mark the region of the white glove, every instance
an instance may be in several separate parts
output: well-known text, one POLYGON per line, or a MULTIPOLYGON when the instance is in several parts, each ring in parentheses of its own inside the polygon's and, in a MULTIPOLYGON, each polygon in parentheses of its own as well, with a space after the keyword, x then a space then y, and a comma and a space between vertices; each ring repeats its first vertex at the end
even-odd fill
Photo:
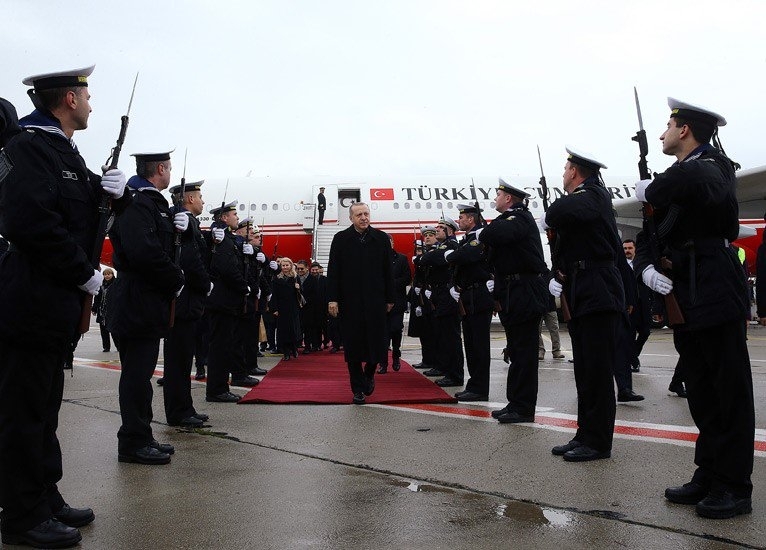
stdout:
POLYGON ((414 287, 414 292, 416 296, 420 296, 421 290, 421 288, 419 287, 414 287))
POLYGON ((486 284, 487 288, 490 293, 494 292, 495 285, 495 281, 492 279, 490 279, 486 281, 486 284))
POLYGON ((182 292, 184 288, 185 285, 182 285, 175 294, 175 297, 178 298, 182 292))
POLYGON ((210 284, 209 292, 208 290, 207 296, 210 296, 212 292, 214 287, 214 283, 212 281, 210 284))
POLYGON ((555 297, 560 297, 563 290, 563 285, 558 281, 555 278, 550 280, 549 285, 549 293, 555 297))
POLYGON ((189 225, 189 216, 190 212, 186 211, 180 212, 174 215, 173 223, 177 231, 182 232, 186 231, 189 225))
POLYGON ((259 263, 263 263, 262 264, 266 262, 266 257, 264 253, 262 252, 258 252, 256 255, 256 259, 259 263))
POLYGON ((644 269, 642 273, 642 279, 645 285, 652 290, 662 295, 667 295, 673 290, 673 283, 671 279, 660 273, 651 264, 644 269))
POLYGON ((104 192, 114 198, 119 198, 123 196, 126 183, 126 179, 124 173, 118 169, 110 169, 102 177, 101 182, 101 186, 104 192))
POLYGON ((248 243, 244 243, 242 247, 242 250, 245 255, 253 255, 254 253, 254 249, 252 245, 248 243))
POLYGON ((419 256, 412 256, 411 261, 412 259, 413 264, 415 262, 418 257, 419 256))
POLYGON ((483 227, 478 229, 477 229, 475 233, 476 239, 478 241, 480 241, 480 236, 481 232, 486 228, 483 227))
POLYGON ((460 300, 460 292, 458 292, 454 286, 450 288, 449 292, 452 298, 457 302, 460 300))
POLYGON ((541 233, 544 233, 549 227, 546 222, 545 219, 544 214, 542 217, 537 220, 537 225, 541 233))
POLYGON ((101 286, 103 282, 103 276, 100 271, 94 270, 93 274, 88 281, 83 284, 78 286, 81 290, 86 291, 89 295, 95 296, 99 293, 101 286))
POLYGON ((275 270, 277 270, 279 266, 278 265, 276 261, 273 260, 269 262, 269 265, 270 269, 275 270))
POLYGON ((454 252, 454 250, 450 249, 449 249, 444 252, 444 257, 445 261, 447 260, 448 256, 454 252))
POLYGON ((635 184, 635 190, 636 198, 641 202, 646 202, 646 195, 645 195, 647 187, 651 184, 653 180, 650 179, 646 180, 641 180, 635 184))
POLYGON ((215 243, 219 243, 223 241, 224 240, 225 232, 223 228, 211 228, 211 233, 215 242, 215 243))
POLYGON ((417 306, 415 309, 415 313, 416 317, 421 317, 423 314, 422 308, 421 306, 417 306))
POLYGON ((247 286, 247 290, 246 295, 250 296, 251 290, 250 286, 247 286))
POLYGON ((432 291, 428 290, 426 290, 425 289, 424 294, 427 299, 430 299, 432 294, 432 291))
POLYGON ((256 299, 260 299, 262 290, 260 289, 262 288, 259 288, 256 296, 256 299))

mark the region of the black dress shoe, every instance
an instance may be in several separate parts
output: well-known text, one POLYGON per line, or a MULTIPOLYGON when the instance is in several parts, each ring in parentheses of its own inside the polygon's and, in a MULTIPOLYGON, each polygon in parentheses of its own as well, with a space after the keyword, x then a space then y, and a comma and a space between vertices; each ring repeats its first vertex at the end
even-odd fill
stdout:
POLYGON ((248 374, 252 376, 261 376, 266 375, 268 371, 257 366, 250 369, 249 370, 248 374))
POLYGON ((214 396, 206 396, 206 401, 209 402, 236 403, 242 397, 234 393, 229 392, 225 392, 214 396))
POLYGON ((164 377, 160 377, 156 380, 156 384, 159 386, 163 386, 164 384, 164 377))
POLYGON ((421 363, 413 364, 412 366, 413 368, 418 369, 427 369, 431 368, 431 366, 423 362, 419 362, 421 363))
POLYGON ((308 355, 308 354, 312 353, 312 349, 310 347, 306 347, 303 352, 304 355, 308 355))
POLYGON ((209 420, 209 415, 202 413, 194 413, 194 415, 193 416, 197 418, 203 422, 205 422, 209 420))
POLYGON ((566 444, 553 447, 551 453, 557 456, 561 456, 570 451, 582 445, 579 441, 573 440, 566 444))
POLYGON ((435 383, 441 387, 447 387, 462 386, 464 381, 459 381, 447 376, 435 381, 435 383))
POLYGON ((361 393, 355 393, 353 396, 352 402, 355 404, 365 404, 365 396, 364 394, 360 392, 361 393))
POLYGON ((504 414, 498 417, 497 420, 501 423, 534 423, 534 416, 528 416, 522 415, 515 411, 509 411, 504 414))
POLYGON ((121 451, 118 455, 119 462, 134 463, 150 465, 161 465, 168 464, 171 460, 170 454, 164 453, 151 446, 147 446, 128 453, 123 453, 121 451))
POLYGON ((283 356, 283 360, 285 361, 289 361, 291 358, 292 357, 288 354, 284 354, 283 356))
POLYGON ((175 450, 173 445, 165 443, 160 443, 155 440, 148 445, 151 447, 159 451, 170 455, 174 454, 175 450))
POLYGON ((498 418, 509 411, 509 405, 506 405, 504 408, 497 410, 492 411, 491 414, 492 418, 496 419, 498 418))
POLYGON ((205 379, 206 378, 206 374, 204 370, 202 371, 197 371, 196 375, 195 376, 195 380, 196 380, 200 381, 205 379))
POLYGON ((636 372, 640 372, 640 362, 637 358, 635 363, 631 365, 631 372, 638 373, 636 372))
POLYGON ((39 524, 33 528, 23 533, 2 533, 2 541, 3 545, 26 545, 38 548, 68 548, 76 545, 81 541, 82 537, 79 530, 76 528, 68 526, 55 519, 51 518, 39 524))
POLYGON ((680 397, 685 398, 687 397, 687 393, 683 382, 671 382, 668 388, 668 391, 675 393, 680 397))
POLYGON ((710 491, 709 487, 695 481, 691 481, 681 486, 670 487, 666 489, 664 494, 666 499, 671 502, 679 504, 687 504, 689 505, 696 504, 705 498, 710 491))
POLYGON ((387 364, 384 363, 379 366, 377 372, 379 374, 386 374, 387 372, 387 364))
POLYGON ((259 384, 260 381, 256 378, 249 376, 238 378, 232 378, 231 385, 235 386, 246 387, 253 387, 259 384))
POLYGON ((626 402, 641 401, 645 399, 644 396, 634 393, 633 390, 622 390, 618 392, 617 401, 620 402, 626 402))
POLYGON ((444 376, 444 373, 440 370, 435 368, 431 368, 429 369, 424 371, 422 375, 430 377, 440 376, 444 376))
POLYGON ((167 423, 171 426, 179 426, 189 428, 201 428, 204 424, 202 420, 193 415, 182 419, 177 421, 167 423))
POLYGON ((70 527, 79 527, 84 526, 94 521, 95 517, 93 510, 89 508, 83 508, 81 509, 69 507, 66 503, 61 509, 53 514, 54 519, 70 527))
POLYGON ((374 378, 368 378, 367 381, 367 388, 364 392, 364 395, 369 396, 374 392, 375 386, 375 382, 374 378))
POLYGON ((700 516, 707 518, 718 519, 725 519, 733 517, 737 515, 748 514, 752 512, 752 505, 750 497, 737 497, 727 491, 711 491, 706 497, 696 504, 696 513, 700 516))
POLYGON ((262 351, 258 351, 257 353, 257 357, 264 357, 264 355, 262 351))
POLYGON ((398 357, 392 359, 392 368, 395 372, 399 371, 401 367, 401 363, 399 358, 398 357))
POLYGON ((334 354, 339 352, 340 351, 339 348, 335 347, 332 347, 330 351, 331 354, 334 354))
POLYGON ((562 454, 565 461, 574 462, 582 462, 608 458, 612 455, 610 451, 598 451, 585 445, 580 445, 562 454))
POLYGON ((458 392, 454 395, 458 400, 464 402, 487 401, 489 396, 468 391, 461 391, 463 392, 458 392))

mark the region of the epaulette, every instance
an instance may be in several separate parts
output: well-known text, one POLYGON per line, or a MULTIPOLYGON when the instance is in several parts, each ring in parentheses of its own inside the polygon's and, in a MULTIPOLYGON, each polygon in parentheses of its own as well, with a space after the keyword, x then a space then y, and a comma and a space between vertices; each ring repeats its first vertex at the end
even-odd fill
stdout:
POLYGON ((479 241, 475 240, 474 240, 467 243, 471 246, 477 246, 481 244, 479 241))

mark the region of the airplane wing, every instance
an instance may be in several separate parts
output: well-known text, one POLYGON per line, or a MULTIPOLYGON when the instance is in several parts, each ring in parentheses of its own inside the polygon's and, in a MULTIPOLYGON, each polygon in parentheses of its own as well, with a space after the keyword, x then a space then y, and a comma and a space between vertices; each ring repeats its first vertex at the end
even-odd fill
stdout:
MULTIPOLYGON (((737 175, 737 195, 739 206, 740 220, 763 219, 766 211, 766 165, 741 171, 737 175)), ((642 227, 641 205, 635 197, 612 201, 618 226, 626 237, 633 237, 642 227)), ((757 234, 755 228, 748 225, 740 224, 740 230, 739 239, 751 237, 757 234)))

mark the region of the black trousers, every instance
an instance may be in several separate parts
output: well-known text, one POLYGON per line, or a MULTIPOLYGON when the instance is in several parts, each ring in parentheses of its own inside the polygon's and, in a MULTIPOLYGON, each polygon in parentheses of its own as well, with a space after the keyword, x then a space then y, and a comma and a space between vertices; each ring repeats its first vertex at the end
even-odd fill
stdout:
POLYGON ((67 353, 64 349, 53 351, 35 348, 28 349, 0 340, 0 509, 0 522, 3 532, 14 533, 25 531, 52 517, 52 513, 61 509, 66 504, 56 487, 62 476, 62 459, 60 446, 56 434, 64 384, 63 366, 67 353))
POLYGON ((461 341, 461 329, 459 315, 445 315, 443 316, 434 317, 434 331, 436 342, 436 354, 437 361, 434 366, 443 372, 445 376, 453 379, 462 385, 464 378, 464 358, 463 349, 461 341))
POLYGON ((488 395, 489 391, 490 365, 490 326, 492 315, 492 311, 486 311, 463 316, 462 323, 463 339, 465 351, 465 358, 470 378, 466 385, 465 391, 473 392, 482 395, 488 395))
POLYGON ((261 316, 260 312, 256 312, 251 316, 246 316, 242 317, 240 325, 245 367, 247 371, 254 368, 258 367, 259 339, 259 332, 261 316))
POLYGON ((206 311, 198 321, 196 327, 196 331, 194 351, 195 355, 195 365, 197 372, 207 365, 209 349, 209 334, 210 330, 209 317, 206 311))
POLYGON ((578 431, 573 439, 600 452, 611 451, 616 410, 613 376, 613 369, 619 312, 597 312, 571 319, 568 325, 574 356, 574 370, 578 399, 578 431))
POLYGON ((693 479, 714 489, 724 489, 743 497, 751 497, 754 448, 754 403, 751 367, 746 342, 746 328, 742 319, 717 326, 693 331, 674 330, 674 342, 683 366, 690 412, 700 432, 695 449, 695 463, 697 467, 693 479))
POLYGON ((437 367, 438 364, 437 347, 436 339, 434 333, 434 318, 431 316, 425 316, 420 319, 422 319, 420 340, 422 349, 422 362, 430 367, 437 367))
POLYGON ((632 391, 632 374, 631 367, 634 363, 636 357, 635 350, 634 333, 628 317, 626 313, 622 313, 619 318, 617 329, 617 344, 615 349, 614 378, 618 391, 632 391))
POLYGON ((150 444, 153 440, 151 422, 153 417, 152 406, 153 389, 151 381, 158 359, 160 343, 160 338, 132 338, 121 335, 119 352, 121 364, 121 374, 119 384, 119 401, 122 424, 118 431, 118 451, 122 453, 131 453, 150 444))
MULTIPOLYGON (((104 323, 99 323, 99 327, 102 344, 102 350, 111 350, 110 339, 110 334, 104 323)), ((115 347, 119 349, 119 346, 115 338, 115 347)))
POLYGON ((209 311, 210 327, 210 340, 208 356, 208 367, 206 393, 207 397, 212 397, 229 391, 229 372, 237 359, 235 347, 238 340, 238 330, 239 320, 237 316, 217 311, 209 311))
POLYGON ((369 381, 374 379, 376 365, 368 363, 363 366, 361 362, 357 361, 349 361, 347 365, 349 373, 351 389, 353 394, 361 393, 367 390, 369 381))
POLYGON ((191 372, 194 359, 196 331, 198 320, 188 320, 176 318, 173 327, 164 342, 164 377, 163 390, 166 418, 169 423, 176 423, 195 414, 191 392, 191 372))
POLYGON ((513 360, 509 367, 507 376, 506 395, 510 409, 524 416, 535 416, 538 389, 539 341, 539 330, 541 315, 531 319, 521 323, 508 324, 506 331, 509 346, 513 351, 513 360))

